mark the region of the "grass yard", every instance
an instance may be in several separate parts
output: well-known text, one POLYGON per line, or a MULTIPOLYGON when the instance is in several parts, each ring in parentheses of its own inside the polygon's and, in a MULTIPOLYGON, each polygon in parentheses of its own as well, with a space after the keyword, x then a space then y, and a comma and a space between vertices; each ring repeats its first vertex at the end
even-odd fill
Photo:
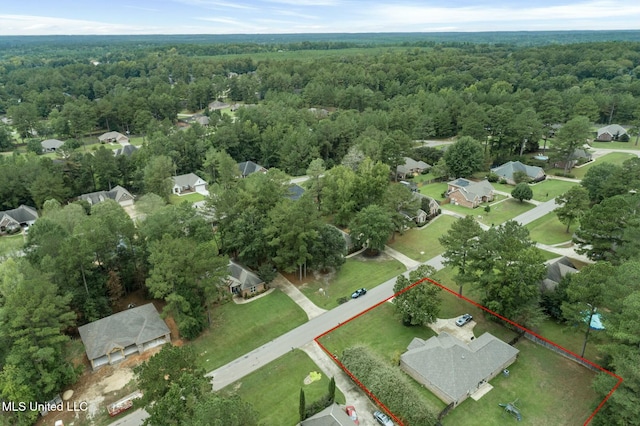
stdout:
POLYGON ((194 203, 199 201, 203 201, 207 198, 205 196, 199 193, 191 193, 191 194, 180 196, 173 194, 169 195, 169 200, 170 204, 178 205, 186 201, 190 203, 194 203))
POLYGON ((578 185, 578 183, 571 182, 552 179, 548 179, 541 182, 530 186, 533 192, 533 199, 541 202, 545 202, 565 193, 572 187, 578 185))
POLYGON ((629 142, 600 142, 594 141, 590 144, 593 148, 608 149, 617 149, 636 150, 640 150, 640 145, 635 144, 636 137, 634 135, 629 142))
MULTIPOLYGON (((307 406, 318 400, 327 393, 330 378, 323 374, 321 379, 308 385, 304 384, 304 380, 311 371, 321 372, 320 368, 302 350, 295 350, 281 357, 224 389, 223 392, 239 395, 242 399, 251 403, 256 411, 260 420, 259 425, 294 425, 299 423, 299 400, 300 388, 304 389, 307 406)), ((343 394, 336 388, 336 401, 340 404, 345 404, 346 400, 343 394)))
POLYGON ((13 235, 0 236, 0 260, 5 256, 9 256, 16 253, 22 249, 24 245, 24 238, 21 232, 17 234, 13 235))
POLYGON ((507 199, 507 200, 491 206, 491 210, 488 214, 481 208, 471 210, 478 221, 486 225, 499 225, 535 207, 534 205, 527 202, 523 202, 513 199, 507 199))
MULTIPOLYGON (((612 163, 618 165, 622 165, 622 163, 628 159, 635 157, 635 154, 627 153, 614 152, 605 155, 581 167, 577 168, 573 168, 570 172, 576 179, 582 179, 590 168, 597 164, 605 162, 612 163)), ((548 174, 554 174, 563 173, 562 169, 553 168, 555 169, 549 169, 548 174)))
MULTIPOLYGON (((586 329, 586 322, 584 327, 580 327, 564 324, 557 323, 551 319, 547 319, 532 331, 574 353, 581 355, 586 329)), ((601 331, 591 330, 587 344, 585 354, 585 358, 597 364, 601 364, 603 361, 602 355, 596 346, 600 345, 610 343, 610 339, 601 331)))
POLYGON ((591 381, 596 374, 585 368, 525 339, 521 339, 515 346, 520 351, 517 361, 509 367, 510 377, 499 375, 490 382, 494 388, 477 402, 469 398, 443 418, 443 425, 512 425, 516 419, 506 413, 497 404, 515 402, 523 417, 522 425, 548 426, 565 425, 582 425, 594 409, 599 401, 591 386, 591 381))
POLYGON ((215 369, 293 329, 307 321, 307 315, 286 295, 277 289, 271 294, 248 303, 239 305, 231 302, 215 308, 212 313, 213 326, 199 337, 192 343, 198 356, 198 365, 209 371, 215 369))
POLYGON ((359 255, 348 259, 336 275, 313 281, 303 285, 299 288, 310 300, 318 306, 325 309, 331 309, 339 305, 337 298, 345 297, 349 298, 353 291, 362 287, 370 289, 406 271, 404 265, 396 260, 389 257, 384 253, 374 258, 369 258, 359 255))
POLYGON ((526 225, 526 227, 529 231, 532 240, 543 244, 552 245, 561 243, 571 241, 573 231, 579 227, 578 221, 574 221, 568 233, 566 231, 567 227, 559 221, 558 217, 553 211, 547 214, 526 225))
POLYGON ((448 185, 445 181, 442 183, 434 183, 422 186, 419 187, 419 192, 432 198, 437 201, 444 201, 442 194, 447 191, 448 185))
POLYGON ((402 235, 396 235, 394 242, 387 244, 394 249, 415 260, 422 262, 426 261, 442 253, 444 250, 438 240, 438 238, 446 233, 456 219, 448 215, 440 215, 425 227, 421 229, 411 229, 407 231, 402 235))

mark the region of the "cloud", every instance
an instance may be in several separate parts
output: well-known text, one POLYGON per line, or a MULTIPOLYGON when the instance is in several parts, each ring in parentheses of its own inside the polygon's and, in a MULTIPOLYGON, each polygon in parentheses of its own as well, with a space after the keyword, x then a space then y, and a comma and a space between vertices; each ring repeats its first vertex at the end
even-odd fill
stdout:
POLYGON ((0 14, 0 35, 25 35, 42 34, 69 35, 92 34, 104 35, 107 34, 140 34, 151 29, 147 27, 137 27, 128 25, 108 23, 96 21, 71 19, 41 16, 27 15, 8 15, 0 14))
POLYGON ((180 3, 195 6, 203 7, 209 9, 213 9, 228 8, 244 10, 257 10, 257 7, 249 6, 230 1, 216 0, 174 0, 180 3))
POLYGON ((126 8, 138 10, 153 12, 159 12, 160 10, 158 9, 141 7, 132 5, 125 5, 122 7, 126 8))
POLYGON ((337 6, 341 4, 341 2, 337 0, 265 0, 266 2, 284 4, 295 6, 303 7, 316 6, 337 6))

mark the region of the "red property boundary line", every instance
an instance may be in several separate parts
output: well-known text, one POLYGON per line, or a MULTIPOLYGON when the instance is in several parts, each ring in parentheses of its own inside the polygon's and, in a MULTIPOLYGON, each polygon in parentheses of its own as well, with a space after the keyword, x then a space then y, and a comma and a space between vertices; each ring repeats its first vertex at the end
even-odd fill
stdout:
POLYGON ((437 286, 458 298, 463 300, 492 315, 510 324, 520 330, 530 334, 561 350, 562 351, 575 357, 618 380, 615 385, 603 399, 582 426, 588 425, 597 413, 622 383, 623 379, 619 376, 559 345, 516 323, 490 310, 482 305, 459 294, 429 278, 423 278, 382 301, 357 314, 346 321, 334 327, 315 337, 314 340, 322 349, 370 398, 400 425, 404 426, 401 420, 396 417, 383 403, 342 364, 333 353, 326 349, 326 347, 320 343, 319 339, 374 309, 395 297, 405 292, 426 281, 437 286))

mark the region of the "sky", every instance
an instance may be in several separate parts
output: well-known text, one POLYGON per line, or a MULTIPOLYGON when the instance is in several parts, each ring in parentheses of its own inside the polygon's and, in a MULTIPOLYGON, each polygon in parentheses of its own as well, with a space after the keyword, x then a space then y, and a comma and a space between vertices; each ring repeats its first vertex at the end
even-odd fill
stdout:
POLYGON ((393 1, 371 0, 17 0, 3 2, 0 12, 0 35, 177 34, 254 34, 321 33, 404 32, 442 32, 578 30, 640 30, 640 0, 397 0, 393 1))

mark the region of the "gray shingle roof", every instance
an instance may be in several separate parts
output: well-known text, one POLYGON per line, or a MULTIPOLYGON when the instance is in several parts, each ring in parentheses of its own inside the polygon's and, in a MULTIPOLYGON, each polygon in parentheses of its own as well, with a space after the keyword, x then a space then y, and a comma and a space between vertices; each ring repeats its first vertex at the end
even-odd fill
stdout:
POLYGON ((597 135, 599 138, 602 134, 607 133, 611 135, 612 136, 617 136, 615 135, 621 136, 627 133, 626 129, 623 127, 617 124, 612 124, 598 129, 597 131, 597 135))
POLYGON ((518 350, 488 333, 484 334, 467 344, 442 331, 437 337, 433 337, 425 341, 416 337, 410 344, 408 351, 401 355, 401 360, 407 365, 444 393, 450 396, 453 401, 457 401, 466 396, 468 391, 475 390, 480 382, 486 379, 513 357, 518 354, 518 350))
POLYGON ((91 193, 81 195, 77 198, 87 201, 91 204, 94 205, 104 201, 107 199, 112 199, 119 203, 123 201, 132 200, 133 198, 132 194, 124 188, 118 185, 109 191, 99 191, 91 193))
POLYGON ((529 178, 534 179, 538 179, 545 175, 544 170, 540 167, 536 166, 532 166, 524 164, 518 161, 514 162, 510 161, 500 166, 492 169, 491 170, 492 172, 504 178, 509 180, 513 180, 514 173, 519 172, 524 172, 529 178))
POLYGON ((87 355, 90 360, 102 357, 116 348, 125 348, 131 345, 141 345, 167 335, 170 331, 153 304, 149 303, 145 305, 123 311, 82 326, 78 328, 87 355))
POLYGON ((547 275, 543 282, 543 290, 554 290, 565 275, 575 273, 579 271, 575 267, 567 257, 563 257, 551 262, 547 264, 547 275))
POLYGON ((0 226, 8 226, 9 222, 20 224, 26 224, 31 223, 39 217, 37 212, 34 208, 24 205, 20 205, 18 208, 5 211, 0 211, 0 226))
POLYGON ((293 184, 288 187, 288 198, 289 198, 294 201, 299 199, 300 198, 301 198, 305 191, 302 187, 296 184, 293 184))
POLYGON ((234 262, 230 261, 228 266, 229 276, 231 280, 243 290, 256 286, 264 282, 263 280, 254 273, 250 271, 242 266, 234 262))
POLYGON ((252 161, 248 161, 244 162, 238 163, 238 167, 242 176, 245 177, 249 175, 266 169, 262 166, 252 161))
POLYGON ((43 149, 52 150, 59 149, 64 143, 65 142, 55 139, 48 139, 41 142, 41 145, 43 149))
POLYGON ((197 181, 202 179, 194 173, 191 173, 172 177, 174 184, 180 187, 194 187, 197 181))
POLYGON ((121 133, 115 131, 111 131, 103 134, 98 137, 98 138, 101 142, 106 141, 111 141, 111 140, 119 142, 124 141, 129 141, 128 137, 121 133))
POLYGON ((116 150, 115 149, 114 155, 117 156, 122 155, 131 156, 134 152, 138 150, 138 147, 134 145, 130 144, 121 147, 116 150))
POLYGON ((461 194, 469 201, 473 201, 478 198, 486 197, 490 196, 493 192, 493 188, 491 184, 486 179, 482 181, 478 182, 474 182, 463 178, 459 178, 454 181, 447 183, 450 185, 455 187, 459 189, 461 194))
POLYGON ((334 403, 318 413, 301 422, 300 425, 305 426, 352 426, 354 423, 340 406, 334 403))

